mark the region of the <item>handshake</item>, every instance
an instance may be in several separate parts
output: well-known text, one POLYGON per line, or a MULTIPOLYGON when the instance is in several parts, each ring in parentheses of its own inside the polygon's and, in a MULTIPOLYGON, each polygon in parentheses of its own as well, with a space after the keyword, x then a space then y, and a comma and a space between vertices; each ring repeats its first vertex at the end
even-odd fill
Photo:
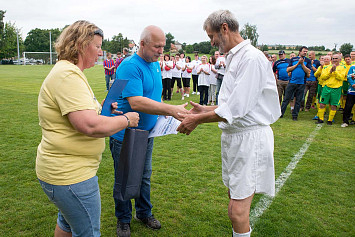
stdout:
MULTIPOLYGON (((190 103, 193 107, 192 109, 188 110, 187 109, 185 113, 182 113, 178 112, 176 117, 174 116, 177 119, 181 121, 181 123, 177 129, 178 132, 188 135, 200 124, 206 122, 215 122, 211 120, 210 119, 214 116, 209 116, 209 112, 210 113, 215 115, 214 110, 217 106, 208 106, 210 107, 200 105, 200 104, 190 101, 190 103)), ((184 107, 186 107, 188 103, 186 103, 184 107)), ((221 117, 216 116, 219 118, 221 117)))

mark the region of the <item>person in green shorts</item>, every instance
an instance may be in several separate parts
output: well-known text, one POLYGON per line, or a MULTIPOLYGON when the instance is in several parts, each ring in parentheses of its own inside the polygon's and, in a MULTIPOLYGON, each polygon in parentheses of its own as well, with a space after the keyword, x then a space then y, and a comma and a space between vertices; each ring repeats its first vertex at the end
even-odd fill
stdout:
POLYGON ((318 119, 317 124, 324 123, 324 114, 326 105, 329 104, 331 105, 331 109, 329 113, 327 124, 332 126, 332 121, 336 113, 336 110, 340 100, 343 81, 345 80, 346 67, 340 64, 341 57, 338 53, 332 56, 332 66, 330 67, 324 68, 320 77, 320 81, 324 81, 324 87, 323 87, 319 102, 320 102, 318 113, 319 118, 318 119))
MULTIPOLYGON (((318 105, 318 109, 319 111, 320 98, 325 81, 324 80, 325 76, 324 78, 325 73, 328 73, 328 67, 331 67, 330 60, 331 62, 331 57, 326 55, 322 58, 324 59, 320 61, 320 65, 317 70, 314 74, 317 79, 318 83, 317 88, 317 95, 318 105)), ((312 119, 314 120, 318 120, 319 118, 318 112, 317 115, 312 119)))
MULTIPOLYGON (((349 84, 347 80, 347 78, 345 78, 344 82, 343 80, 342 93, 340 102, 340 106, 339 110, 342 111, 345 107, 346 100, 347 96, 347 92, 349 88, 349 84)), ((344 56, 345 63, 344 65, 346 68, 346 74, 344 75, 347 75, 349 70, 351 66, 351 58, 349 54, 348 54, 344 56)))

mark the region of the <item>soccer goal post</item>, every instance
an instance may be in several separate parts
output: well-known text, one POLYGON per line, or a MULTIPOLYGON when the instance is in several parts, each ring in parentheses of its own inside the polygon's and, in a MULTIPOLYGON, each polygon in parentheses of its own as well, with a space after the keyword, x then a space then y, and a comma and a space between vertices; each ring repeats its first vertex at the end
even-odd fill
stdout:
POLYGON ((57 53, 53 52, 23 52, 23 58, 19 63, 19 64, 28 65, 36 65, 51 64, 55 64, 57 60, 57 53))

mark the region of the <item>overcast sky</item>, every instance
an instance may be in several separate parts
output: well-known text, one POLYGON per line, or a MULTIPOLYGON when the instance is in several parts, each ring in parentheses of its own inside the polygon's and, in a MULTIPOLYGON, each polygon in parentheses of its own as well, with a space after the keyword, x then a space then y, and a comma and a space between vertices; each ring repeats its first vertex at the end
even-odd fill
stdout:
POLYGON ((170 32, 180 43, 192 44, 198 42, 209 40, 202 28, 203 23, 209 14, 216 10, 227 9, 234 13, 241 27, 246 23, 256 25, 259 36, 258 44, 281 44, 314 46, 323 45, 327 48, 334 49, 334 43, 338 44, 337 49, 344 43, 355 45, 355 31, 354 27, 355 11, 355 0, 241 0, 176 0, 172 1, 166 0, 135 0, 129 1, 115 0, 111 1, 75 0, 0 0, 0 10, 6 10, 4 21, 15 23, 16 27, 20 28, 24 40, 29 30, 37 28, 44 29, 61 28, 78 20, 89 20, 104 30, 105 39, 122 32, 124 37, 138 41, 142 30, 145 26, 153 24, 161 27, 166 33, 170 32))

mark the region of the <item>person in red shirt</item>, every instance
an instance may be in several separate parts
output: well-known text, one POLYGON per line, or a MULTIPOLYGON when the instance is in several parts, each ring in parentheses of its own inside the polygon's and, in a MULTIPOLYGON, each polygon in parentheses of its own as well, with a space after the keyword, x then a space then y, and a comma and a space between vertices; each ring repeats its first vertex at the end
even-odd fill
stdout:
POLYGON ((108 91, 110 87, 110 80, 114 80, 115 78, 115 63, 113 59, 112 61, 112 56, 110 52, 108 52, 107 55, 107 59, 104 61, 103 66, 105 70, 106 89, 108 91))
POLYGON ((124 58, 122 57, 122 53, 121 52, 117 52, 117 56, 115 64, 115 68, 117 69, 119 65, 120 65, 124 58))

